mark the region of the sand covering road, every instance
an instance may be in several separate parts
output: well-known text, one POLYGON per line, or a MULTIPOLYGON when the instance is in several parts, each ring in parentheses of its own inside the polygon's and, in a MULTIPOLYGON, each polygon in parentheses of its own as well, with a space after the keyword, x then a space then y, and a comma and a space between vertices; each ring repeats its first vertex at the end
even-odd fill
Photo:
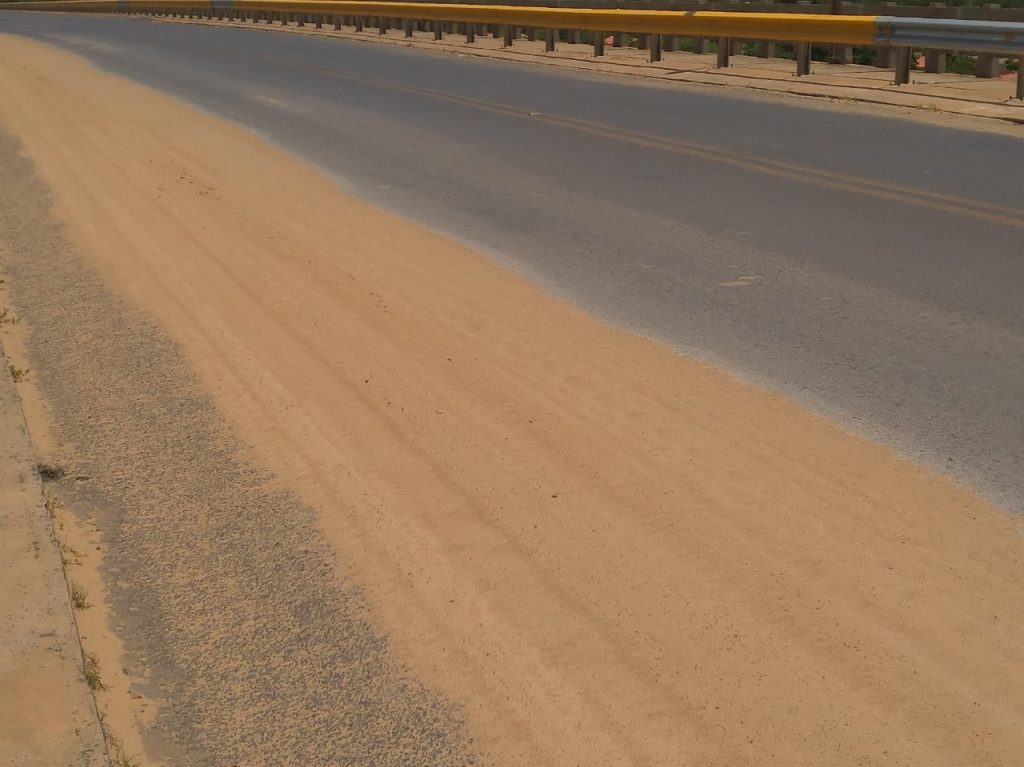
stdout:
POLYGON ((347 197, 323 175, 245 131, 39 45, 0 36, 0 115, 54 191, 57 212, 81 254, 111 290, 147 311, 180 347, 220 412, 248 449, 247 456, 311 506, 344 571, 362 585, 394 652, 430 685, 460 705, 479 754, 495 764, 972 764, 1013 764, 1024 751, 1024 539, 1017 521, 964 490, 769 393, 595 320, 463 246, 347 197))

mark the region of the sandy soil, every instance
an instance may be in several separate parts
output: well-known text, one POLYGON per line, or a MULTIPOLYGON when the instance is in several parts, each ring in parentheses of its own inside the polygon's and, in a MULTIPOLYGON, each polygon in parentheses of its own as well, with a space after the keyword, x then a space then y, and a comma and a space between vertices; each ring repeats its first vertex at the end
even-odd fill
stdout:
MULTIPOLYGON (((224 497, 208 482, 213 509, 178 516, 176 543, 138 552, 159 512, 157 500, 125 505, 121 529, 136 533, 111 546, 123 578, 142 578, 178 555, 202 570, 168 569, 173 577, 145 583, 151 598, 177 588, 157 616, 185 637, 125 634, 127 643, 194 653, 166 665, 167 709, 184 693, 200 715, 169 717, 170 726, 198 732, 205 749, 223 746, 209 730, 235 702, 238 729, 259 716, 251 687, 261 680, 239 672, 225 693, 201 681, 226 674, 220 640, 246 627, 245 593, 223 579, 281 577, 313 560, 318 579, 286 596, 305 600, 307 621, 327 621, 331 589, 359 583, 396 657, 461 708, 478 755, 495 764, 1011 765, 1024 753, 1024 536, 1019 522, 949 482, 794 406, 654 343, 603 325, 467 248, 342 195, 328 179, 251 134, 33 43, 0 36, 0 116, 54 192, 56 210, 84 264, 19 265, 12 282, 32 327, 64 327, 62 362, 85 368, 72 387, 47 380, 78 452, 100 453, 101 411, 168 462, 187 452, 192 471, 210 470, 220 432, 209 432, 207 409, 144 424, 150 399, 187 402, 197 380, 245 447, 243 456, 309 505, 337 560, 320 551, 314 529, 277 523, 270 494, 244 505, 245 525, 222 529, 208 520, 224 497), (97 282, 90 302, 41 308, 48 280, 59 279, 62 291, 97 282), (153 349, 164 333, 180 347, 189 366, 175 371, 153 349), (204 556, 179 548, 192 524, 204 556), (331 588, 321 582, 328 562, 343 579, 331 588), (262 557, 274 542, 287 558, 262 557), (155 364, 159 375, 129 383, 155 364)), ((323 696, 321 670, 337 657, 327 641, 305 647, 282 635, 279 653, 290 670, 283 713, 293 722, 330 722, 346 696, 323 696)), ((142 493, 127 468, 108 494, 142 493)), ((288 613, 288 599, 261 603, 260 614, 288 613)))
MULTIPOLYGON (((225 428, 180 353, 146 316, 114 297, 69 246, 50 217, 48 195, 11 138, 0 129, 0 240, 6 241, 1 266, 11 277, 11 302, 28 333, 25 348, 13 352, 21 365, 41 363, 19 387, 41 459, 67 468, 67 476, 46 486, 62 502, 56 519, 70 555, 69 575, 88 588, 89 609, 78 612, 84 650, 97 656, 104 689, 98 693, 112 752, 123 752, 136 765, 273 765, 298 764, 451 765, 472 763, 457 713, 395 662, 384 639, 366 620, 367 608, 356 583, 335 576, 334 556, 314 525, 313 512, 237 456, 242 448, 225 428)), ((45 698, 25 701, 46 712, 45 698)))

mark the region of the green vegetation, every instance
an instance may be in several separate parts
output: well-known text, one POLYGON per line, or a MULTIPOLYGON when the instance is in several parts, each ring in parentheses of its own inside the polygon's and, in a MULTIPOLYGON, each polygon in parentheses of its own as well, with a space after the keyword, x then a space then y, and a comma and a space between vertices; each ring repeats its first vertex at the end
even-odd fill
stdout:
POLYGON ((103 736, 106 743, 111 762, 112 767, 137 767, 138 763, 134 758, 128 756, 124 749, 123 742, 116 736, 112 733, 107 724, 105 715, 102 711, 98 713, 103 736))
POLYGON ((98 659, 95 654, 89 653, 83 653, 83 660, 84 678, 91 690, 97 691, 106 689, 101 677, 98 659))
POLYGON ((74 608, 80 610, 86 609, 90 606, 87 600, 87 592, 85 588, 73 581, 69 581, 69 589, 71 601, 74 608))

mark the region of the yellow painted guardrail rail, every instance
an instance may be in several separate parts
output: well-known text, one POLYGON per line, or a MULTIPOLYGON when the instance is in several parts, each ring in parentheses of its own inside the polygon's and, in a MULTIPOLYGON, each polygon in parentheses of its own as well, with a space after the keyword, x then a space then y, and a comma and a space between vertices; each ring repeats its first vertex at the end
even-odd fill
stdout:
POLYGON ((876 45, 879 28, 876 16, 828 16, 807 14, 737 13, 729 12, 577 9, 545 7, 364 1, 360 0, 237 0, 231 2, 152 0, 45 0, 41 2, 2 4, 0 8, 19 10, 37 10, 93 12, 145 12, 160 9, 203 9, 225 11, 278 11, 300 13, 479 23, 527 27, 703 37, 786 40, 796 42, 827 42, 856 45, 876 45))

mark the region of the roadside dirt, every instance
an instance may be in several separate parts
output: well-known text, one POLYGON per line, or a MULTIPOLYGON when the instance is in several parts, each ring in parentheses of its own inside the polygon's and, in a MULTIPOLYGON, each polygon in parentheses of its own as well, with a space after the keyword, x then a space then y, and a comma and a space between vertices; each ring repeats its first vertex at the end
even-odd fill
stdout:
MULTIPOLYGON (((50 214, 51 199, 10 136, 0 130, 0 242, 0 268, 9 275, 11 304, 26 335, 24 347, 8 349, 19 366, 33 368, 20 391, 41 459, 64 468, 67 475, 46 485, 58 502, 54 512, 71 579, 86 589, 87 608, 77 612, 84 651, 96 657, 102 689, 96 692, 111 750, 135 765, 242 767, 297 764, 462 765, 473 763, 457 710, 413 677, 389 650, 387 640, 367 620, 367 606, 357 584, 339 572, 334 554, 314 525, 313 512, 241 456, 242 447, 223 425, 179 351, 143 313, 112 295, 69 246, 50 214)), ((75 723, 44 695, 10 697, 0 693, 0 708, 10 702, 21 715, 13 722, 39 765, 66 764, 42 749, 55 725, 75 723)), ((39 677, 19 678, 17 690, 44 690, 50 679, 39 664, 39 677)), ((0 723, 0 763, 5 760, 4 717, 0 723)), ((72 666, 68 681, 80 679, 81 664, 72 666)), ((4 641, 1 655, 18 656, 4 641)))
POLYGON ((973 494, 762 390, 595 320, 463 246, 345 196, 324 176, 250 134, 44 46, 0 35, 0 116, 48 185, 74 251, 41 247, 11 257, 12 287, 35 338, 29 350, 65 442, 113 511, 104 523, 106 577, 130 656, 141 657, 166 700, 153 726, 180 747, 200 749, 189 763, 325 763, 364 741, 350 717, 353 695, 419 711, 408 731, 371 727, 381 755, 407 742, 418 763, 438 731, 445 764, 468 759, 458 734, 461 715, 482 761, 498 764, 1011 765, 1024 750, 1024 527, 973 494), (363 597, 391 650, 335 625, 357 626, 363 597), (332 676, 355 663, 377 671, 372 684, 332 676), (405 663, 427 686, 392 682, 405 663), (453 714, 428 689, 458 704, 453 714))

